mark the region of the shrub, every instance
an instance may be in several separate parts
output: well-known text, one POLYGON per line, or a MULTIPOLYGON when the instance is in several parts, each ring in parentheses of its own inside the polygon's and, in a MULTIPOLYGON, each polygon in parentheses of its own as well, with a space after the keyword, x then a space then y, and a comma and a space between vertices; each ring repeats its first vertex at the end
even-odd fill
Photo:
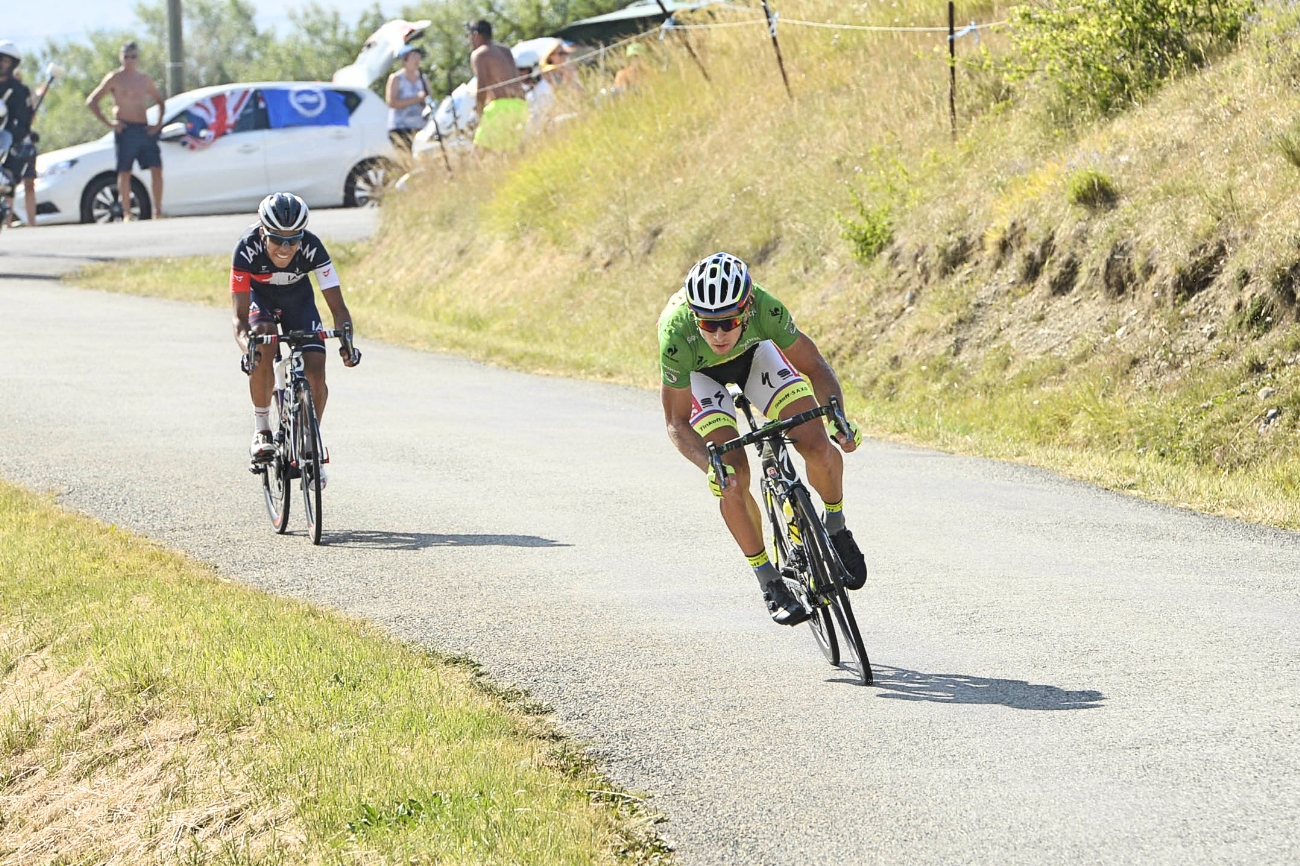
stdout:
POLYGON ((1118 190, 1110 179, 1103 173, 1095 169, 1084 169, 1073 173, 1067 179, 1067 198, 1073 204, 1083 206, 1093 210, 1098 210, 1113 207, 1118 198, 1118 190))
POLYGON ((1202 64, 1237 38, 1248 14, 1254 9, 1254 0, 1082 0, 1059 9, 1025 5, 1013 10, 1011 36, 1014 44, 1013 79, 1041 81, 1049 92, 1049 109, 1057 121, 1072 123, 1091 117, 1111 115, 1134 104, 1169 77, 1202 64))
POLYGON ((1300 168, 1300 119, 1294 121, 1275 138, 1275 146, 1285 159, 1295 167, 1300 168))
POLYGON ((888 204, 871 205, 865 202, 856 192, 852 192, 857 220, 837 214, 842 230, 842 237, 851 243, 853 257, 863 264, 869 264, 893 240, 892 210, 888 204))

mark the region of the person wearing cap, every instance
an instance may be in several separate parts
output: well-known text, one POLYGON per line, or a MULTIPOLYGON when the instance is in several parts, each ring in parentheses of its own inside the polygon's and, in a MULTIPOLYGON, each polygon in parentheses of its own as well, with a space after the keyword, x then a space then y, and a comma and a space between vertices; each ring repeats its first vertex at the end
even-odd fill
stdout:
POLYGON ((36 178, 34 149, 28 141, 33 119, 31 90, 19 79, 17 68, 21 62, 21 53, 13 42, 0 40, 0 101, 4 102, 7 109, 6 129, 13 137, 13 146, 3 166, 15 179, 22 179, 25 195, 26 225, 35 225, 36 211, 36 201, 34 183, 36 178))
POLYGON ((634 89, 644 82, 649 70, 645 63, 646 47, 639 43, 633 43, 626 48, 627 65, 618 71, 615 76, 613 85, 615 89, 620 90, 634 89))
POLYGON ((523 82, 510 49, 492 40, 492 26, 487 20, 480 20, 466 25, 473 47, 470 60, 471 68, 477 80, 476 104, 479 120, 474 139, 475 148, 503 152, 517 149, 522 143, 529 114, 523 82))
POLYGON ((431 91, 429 84, 420 67, 426 53, 419 46, 405 45, 398 51, 397 58, 402 62, 402 68, 388 77, 385 92, 385 101, 389 107, 388 120, 389 135, 395 146, 410 152, 414 136, 425 124, 422 110, 431 91))

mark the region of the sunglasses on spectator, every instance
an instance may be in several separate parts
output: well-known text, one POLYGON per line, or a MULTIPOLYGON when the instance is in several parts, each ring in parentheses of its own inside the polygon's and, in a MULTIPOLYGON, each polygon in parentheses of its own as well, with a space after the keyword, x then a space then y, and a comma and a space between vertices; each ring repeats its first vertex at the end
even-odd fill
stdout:
POLYGON ((298 244, 302 240, 303 234, 300 233, 288 236, 282 236, 268 232, 265 234, 267 241, 279 247, 293 246, 298 244))
POLYGON ((711 319, 697 318, 696 321, 699 328, 704 331, 709 332, 723 331, 728 332, 742 325, 745 317, 743 313, 739 315, 725 318, 711 319))

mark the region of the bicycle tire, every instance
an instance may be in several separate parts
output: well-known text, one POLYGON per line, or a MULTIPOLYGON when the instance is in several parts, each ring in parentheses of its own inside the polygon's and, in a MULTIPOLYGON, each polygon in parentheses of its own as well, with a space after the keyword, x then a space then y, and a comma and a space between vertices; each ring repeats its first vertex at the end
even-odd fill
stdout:
POLYGON ((309 383, 304 380, 294 385, 298 389, 296 429, 299 438, 296 443, 304 508, 308 526, 308 534, 313 544, 320 545, 323 525, 323 504, 321 495, 320 472, 322 449, 317 417, 309 383))
MULTIPOLYGON (((836 572, 840 567, 824 525, 817 516, 808 493, 801 487, 796 487, 792 494, 795 500, 795 506, 804 523, 805 545, 808 550, 813 567, 821 571, 819 578, 827 582, 828 589, 819 588, 818 594, 825 594, 844 640, 846 652, 856 657, 858 668, 854 673, 861 684, 870 686, 874 680, 869 659, 845 589, 836 572)), ((839 665, 842 669, 846 660, 841 657, 839 665)))
MULTIPOLYGON (((801 576, 799 583, 786 579, 791 588, 809 605, 813 613, 808 623, 816 644, 830 665, 838 667, 840 660, 840 650, 833 623, 825 605, 820 604, 807 585, 806 579, 801 576)), ((764 499, 769 521, 772 527, 774 548, 777 558, 778 570, 790 561, 790 550, 794 543, 787 540, 788 527, 783 517, 778 515, 771 490, 764 484, 764 499)))
POLYGON ((288 448, 288 431, 285 424, 287 417, 284 411, 282 395, 276 391, 275 398, 277 406, 276 419, 279 433, 273 431, 273 437, 277 443, 277 450, 262 472, 264 500, 273 527, 277 534, 284 534, 287 530, 291 506, 291 502, 288 448))

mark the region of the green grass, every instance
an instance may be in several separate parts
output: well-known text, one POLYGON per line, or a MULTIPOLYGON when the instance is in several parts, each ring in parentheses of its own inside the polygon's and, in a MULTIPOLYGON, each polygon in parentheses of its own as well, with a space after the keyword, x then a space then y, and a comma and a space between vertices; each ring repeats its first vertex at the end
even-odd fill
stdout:
POLYGON ((308 605, 272 598, 220 579, 213 571, 115 529, 60 510, 41 498, 0 483, 0 857, 20 862, 91 862, 111 851, 135 863, 457 863, 546 864, 655 862, 664 855, 632 799, 611 791, 583 757, 529 708, 494 691, 471 665, 395 642, 368 626, 308 605))
MULTIPOLYGON (((1300 451, 1300 403, 1296 403, 1300 268, 1300 201, 1292 194, 1296 169, 1284 146, 1300 110, 1300 13, 1264 6, 1235 51, 1170 82, 1111 119, 1058 128, 1040 87, 995 75, 1009 40, 1001 32, 984 33, 985 59, 959 46, 958 138, 948 128, 943 38, 825 31, 782 25, 781 37, 795 99, 787 99, 762 28, 691 33, 712 84, 670 43, 653 42, 655 76, 635 94, 609 99, 597 75, 570 107, 577 117, 506 165, 486 172, 464 163, 451 180, 434 165, 385 204, 382 229, 343 273, 360 334, 524 368, 656 387, 655 321, 695 259, 722 248, 748 259, 759 282, 784 300, 843 375, 852 408, 880 435, 971 453, 1030 462, 1165 502, 1287 527, 1300 527, 1294 454, 1300 451)), ((819 0, 785 0, 782 17, 870 24, 941 24, 942 7, 918 1, 851 7, 819 0)), ((185 291, 147 265, 106 265, 77 277, 82 282, 176 295, 185 291)), ((982 22, 1007 17, 1002 4, 980 3, 962 12, 982 22)), ((214 298, 224 305, 224 262, 210 278, 214 298)))

